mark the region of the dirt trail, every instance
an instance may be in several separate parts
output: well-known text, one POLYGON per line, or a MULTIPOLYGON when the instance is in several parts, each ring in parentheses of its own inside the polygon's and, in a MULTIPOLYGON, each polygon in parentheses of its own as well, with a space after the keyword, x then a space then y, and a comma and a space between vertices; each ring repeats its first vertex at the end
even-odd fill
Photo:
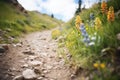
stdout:
POLYGON ((1 56, 0 57, 0 80, 12 80, 15 76, 20 75, 21 75, 24 70, 29 69, 34 69, 38 73, 37 76, 38 79, 35 80, 71 80, 70 77, 71 74, 68 67, 65 64, 65 63, 64 59, 58 57, 57 52, 57 42, 54 40, 52 40, 51 35, 52 30, 45 30, 47 31, 37 32, 30 34, 26 35, 25 37, 21 39, 21 42, 17 44, 11 45, 10 46, 9 52, 1 56))

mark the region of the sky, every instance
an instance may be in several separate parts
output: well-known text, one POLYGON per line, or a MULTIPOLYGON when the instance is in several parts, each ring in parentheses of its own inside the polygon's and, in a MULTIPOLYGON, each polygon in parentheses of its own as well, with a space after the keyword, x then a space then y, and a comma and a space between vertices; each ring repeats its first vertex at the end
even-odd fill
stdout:
MULTIPOLYGON (((31 11, 36 10, 42 13, 45 13, 49 15, 54 14, 54 17, 58 19, 62 20, 66 22, 70 20, 74 15, 75 12, 78 7, 78 2, 77 4, 78 0, 18 0, 19 3, 27 10, 31 11)), ((82 6, 86 5, 84 6, 87 8, 92 7, 90 6, 99 0, 82 0, 82 6)))

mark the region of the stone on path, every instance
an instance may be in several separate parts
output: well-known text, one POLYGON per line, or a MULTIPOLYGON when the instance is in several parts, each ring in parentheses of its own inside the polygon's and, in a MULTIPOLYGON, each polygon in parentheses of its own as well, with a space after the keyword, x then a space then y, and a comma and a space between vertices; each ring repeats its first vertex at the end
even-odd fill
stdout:
POLYGON ((35 70, 27 69, 26 70, 22 72, 22 74, 24 78, 24 79, 29 80, 33 80, 37 78, 37 76, 35 72, 33 71, 35 70))
POLYGON ((43 80, 44 77, 40 77, 38 78, 36 79, 38 80, 43 80))
POLYGON ((29 64, 33 66, 39 66, 43 64, 42 62, 35 60, 34 61, 30 61, 29 64))
POLYGON ((47 65, 47 69, 51 70, 53 67, 49 65, 47 65))
POLYGON ((14 76, 13 80, 24 80, 24 77, 21 75, 19 75, 15 77, 14 76))
POLYGON ((22 53, 29 55, 34 55, 35 53, 31 51, 26 51, 22 53))
POLYGON ((28 68, 30 66, 27 64, 25 64, 20 67, 24 68, 28 68))
POLYGON ((41 40, 46 40, 46 38, 41 38, 41 40))
POLYGON ((34 60, 39 57, 37 56, 35 56, 31 55, 30 57, 29 55, 29 60, 33 61, 34 60))
POLYGON ((0 44, 0 53, 4 53, 6 51, 0 44))
POLYGON ((3 44, 2 46, 5 50, 9 50, 9 48, 7 44, 3 44))
POLYGON ((2 53, 6 52, 9 48, 7 44, 0 44, 0 53, 2 53))

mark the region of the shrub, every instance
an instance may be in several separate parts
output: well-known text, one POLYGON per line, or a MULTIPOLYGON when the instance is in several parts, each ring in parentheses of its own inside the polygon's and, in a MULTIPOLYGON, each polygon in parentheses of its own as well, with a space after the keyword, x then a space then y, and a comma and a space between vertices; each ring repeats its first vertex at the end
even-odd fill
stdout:
POLYGON ((53 39, 57 39, 61 34, 62 33, 58 30, 53 30, 52 33, 52 37, 53 39))

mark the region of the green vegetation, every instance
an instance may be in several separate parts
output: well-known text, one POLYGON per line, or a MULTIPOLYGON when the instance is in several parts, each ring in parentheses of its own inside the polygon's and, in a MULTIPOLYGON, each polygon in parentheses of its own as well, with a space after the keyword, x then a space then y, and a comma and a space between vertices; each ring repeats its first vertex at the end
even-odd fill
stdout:
POLYGON ((3 7, 0 7, 0 33, 1 35, 0 36, 3 38, 0 38, 0 43, 10 43, 11 41, 8 39, 13 38, 15 39, 12 42, 18 42, 17 37, 21 36, 24 33, 32 32, 35 31, 39 31, 45 29, 49 29, 53 28, 57 26, 59 26, 59 24, 63 21, 60 21, 45 14, 42 14, 36 11, 27 11, 27 13, 24 13, 19 10, 19 8, 18 8, 14 5, 11 3, 9 3, 3 0, 1 0, 0 3, 0 5, 3 7))
MULTIPOLYGON (((86 45, 82 38, 84 38, 81 31, 75 27, 75 17, 69 21, 69 22, 64 25, 64 30, 62 35, 65 36, 65 43, 64 41, 65 46, 69 51, 72 57, 71 60, 70 64, 73 66, 73 65, 77 67, 77 69, 82 68, 86 70, 87 69, 89 75, 93 75, 93 78, 90 80, 119 80, 119 77, 120 75, 118 75, 119 71, 119 65, 116 63, 119 62, 119 58, 120 56, 117 55, 119 55, 118 48, 120 44, 120 42, 117 38, 117 34, 120 33, 120 27, 119 29, 120 23, 120 18, 119 18, 115 16, 115 17, 114 21, 109 22, 107 19, 107 15, 101 13, 101 5, 100 3, 98 4, 94 4, 92 8, 85 10, 84 10, 79 14, 82 20, 84 20, 84 23, 86 31, 88 34, 91 41, 92 42, 94 42, 94 44, 90 45, 86 45), (94 19, 99 18, 101 22, 101 25, 96 25, 94 21, 96 20, 90 20, 90 14, 93 13, 94 15, 94 19), (98 64, 102 65, 102 67, 100 69, 99 66, 96 67, 93 65, 97 63, 98 64), (100 28, 97 29, 95 28, 99 26, 100 28), (111 74, 114 73, 114 75, 111 74), (94 37, 94 41, 93 39, 94 37)), ((111 6, 113 6, 116 13, 119 9, 120 5, 119 6, 120 0, 112 0, 107 3, 108 4, 108 8, 107 9, 111 6)))
POLYGON ((62 33, 58 30, 53 30, 51 35, 52 35, 53 40, 54 39, 57 39, 61 34, 62 33))

